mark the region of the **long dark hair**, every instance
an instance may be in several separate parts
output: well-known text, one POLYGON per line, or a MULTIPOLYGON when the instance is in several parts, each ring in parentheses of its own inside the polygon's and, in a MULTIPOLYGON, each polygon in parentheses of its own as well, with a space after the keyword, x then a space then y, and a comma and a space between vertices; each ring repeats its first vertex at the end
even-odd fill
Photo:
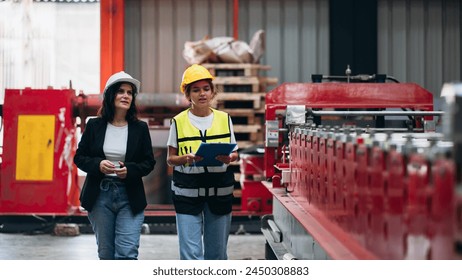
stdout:
POLYGON ((132 88, 133 94, 132 93, 133 98, 129 110, 127 111, 126 118, 127 122, 132 122, 138 120, 137 114, 138 114, 136 105, 135 100, 136 102, 137 89, 135 85, 129 82, 118 82, 108 87, 104 94, 102 105, 98 112, 98 116, 99 116, 103 119, 108 122, 112 122, 114 118, 115 112, 115 105, 114 103, 115 97, 121 85, 124 83, 130 84, 132 88))

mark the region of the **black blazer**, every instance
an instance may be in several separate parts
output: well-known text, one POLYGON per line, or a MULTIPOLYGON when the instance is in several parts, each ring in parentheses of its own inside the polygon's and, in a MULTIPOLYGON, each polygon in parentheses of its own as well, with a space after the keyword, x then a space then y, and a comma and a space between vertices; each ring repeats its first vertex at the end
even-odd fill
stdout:
MULTIPOLYGON (((152 147, 151 139, 148 127, 146 123, 142 121, 137 121, 128 123, 128 136, 125 161, 125 165, 127 169, 127 176, 124 180, 127 187, 127 193, 130 205, 134 214, 142 211, 146 208, 147 204, 142 177, 148 175, 154 168, 155 162, 152 147)), ((74 158, 74 162, 78 168, 87 173, 86 178, 80 196, 81 205, 85 209, 90 212, 100 192, 100 184, 105 175, 100 171, 99 166, 100 162, 105 159, 105 155, 103 151, 103 147, 107 125, 107 122, 100 118, 94 118, 89 120, 83 133, 74 158)))

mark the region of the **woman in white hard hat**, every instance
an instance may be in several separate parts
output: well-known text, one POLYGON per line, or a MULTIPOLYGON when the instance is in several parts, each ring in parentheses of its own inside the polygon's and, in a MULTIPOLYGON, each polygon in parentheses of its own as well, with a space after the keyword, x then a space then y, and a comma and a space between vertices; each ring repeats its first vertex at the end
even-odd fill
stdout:
POLYGON ((147 204, 142 178, 147 175, 153 170, 155 163, 150 135, 147 124, 137 118, 137 112, 135 100, 140 87, 140 82, 122 71, 112 75, 107 81, 104 91, 104 99, 97 118, 89 119, 80 141, 73 162, 83 171, 87 173, 80 198, 81 204, 88 212, 88 217, 95 233, 98 249, 98 258, 103 259, 137 259, 141 230, 144 219, 144 210, 147 204))
POLYGON ((230 116, 226 113, 212 108, 211 103, 217 94, 216 89, 212 81, 214 78, 207 69, 200 65, 195 64, 186 69, 183 75, 180 90, 190 102, 190 107, 177 115, 172 119, 169 137, 167 142, 168 150, 167 163, 173 167, 172 195, 176 213, 177 228, 179 240, 180 259, 193 259, 222 260, 227 259, 227 245, 231 222, 231 217, 234 183, 234 173, 228 169, 228 164, 238 159, 237 144, 231 154, 218 155, 215 159, 222 163, 218 166, 204 166, 200 164, 201 157, 195 154, 201 143, 206 142, 236 143, 232 124, 230 116))

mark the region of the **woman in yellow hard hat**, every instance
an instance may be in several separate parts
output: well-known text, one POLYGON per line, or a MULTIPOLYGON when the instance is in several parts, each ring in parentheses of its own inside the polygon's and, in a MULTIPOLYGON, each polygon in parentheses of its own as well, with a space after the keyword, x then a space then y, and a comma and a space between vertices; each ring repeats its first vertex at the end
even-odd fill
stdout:
POLYGON ((174 167, 172 186, 173 203, 175 207, 180 254, 180 259, 195 259, 222 260, 227 259, 227 246, 231 223, 231 218, 234 184, 234 173, 228 169, 229 163, 238 160, 237 145, 235 145, 231 153, 220 154, 215 157, 218 163, 212 166, 201 164, 202 157, 195 154, 201 143, 227 143, 236 144, 231 117, 226 113, 212 108, 211 103, 217 93, 216 88, 212 82, 214 78, 206 68, 200 65, 194 64, 186 69, 183 75, 180 90, 190 102, 190 107, 177 115, 172 119, 169 137, 167 144, 168 148, 167 164, 174 167))
POLYGON ((78 168, 87 173, 80 198, 81 206, 88 210, 88 217, 96 236, 98 251, 98 258, 103 259, 137 259, 142 225, 144 221, 144 213, 147 203, 142 177, 147 175, 153 170, 155 163, 150 135, 147 124, 137 118, 135 100, 141 83, 122 71, 112 75, 108 80, 104 89, 102 106, 98 113, 98 117, 90 119, 86 126, 74 157, 74 162, 78 168))

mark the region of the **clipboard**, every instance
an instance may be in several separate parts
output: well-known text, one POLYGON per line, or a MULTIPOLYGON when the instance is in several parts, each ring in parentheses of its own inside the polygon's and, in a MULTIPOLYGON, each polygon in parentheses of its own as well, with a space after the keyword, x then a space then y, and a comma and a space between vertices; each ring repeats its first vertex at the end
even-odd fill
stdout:
POLYGON ((214 158, 218 155, 227 155, 231 154, 233 150, 236 146, 236 144, 228 143, 208 143, 202 142, 199 148, 195 154, 204 158, 202 160, 195 163, 196 166, 220 166, 224 164, 214 158))

